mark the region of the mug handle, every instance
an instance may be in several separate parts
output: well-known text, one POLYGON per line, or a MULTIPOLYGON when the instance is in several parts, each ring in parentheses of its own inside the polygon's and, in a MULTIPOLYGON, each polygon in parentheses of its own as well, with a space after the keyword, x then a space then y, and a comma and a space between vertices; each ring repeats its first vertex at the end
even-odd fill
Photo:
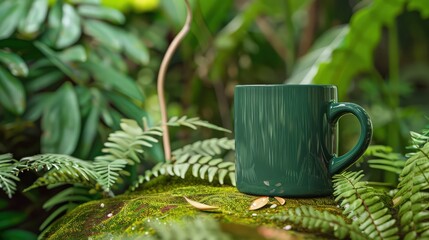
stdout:
POLYGON ((359 159, 363 154, 369 145, 372 135, 372 123, 369 116, 363 108, 356 104, 352 103, 344 102, 338 103, 330 103, 328 111, 328 121, 332 124, 336 124, 339 118, 345 114, 350 113, 354 115, 358 120, 360 124, 361 130, 360 136, 358 141, 356 145, 348 152, 341 156, 336 156, 336 154, 333 156, 329 167, 329 171, 331 175, 338 173, 345 169, 359 159))

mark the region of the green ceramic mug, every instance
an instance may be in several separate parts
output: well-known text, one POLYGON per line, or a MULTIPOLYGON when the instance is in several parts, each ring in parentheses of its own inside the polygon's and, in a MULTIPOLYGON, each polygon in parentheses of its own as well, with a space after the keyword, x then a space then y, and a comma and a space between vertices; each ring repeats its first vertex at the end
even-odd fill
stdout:
POLYGON ((337 102, 337 87, 332 85, 243 85, 235 87, 234 119, 236 147, 236 177, 238 190, 242 192, 255 195, 274 196, 301 197, 324 196, 332 194, 332 175, 340 172, 352 164, 364 153, 370 142, 372 134, 372 124, 369 117, 362 107, 352 103, 337 102), (350 112, 359 120, 361 132, 358 142, 350 151, 341 156, 337 156, 337 122, 340 117, 350 112))

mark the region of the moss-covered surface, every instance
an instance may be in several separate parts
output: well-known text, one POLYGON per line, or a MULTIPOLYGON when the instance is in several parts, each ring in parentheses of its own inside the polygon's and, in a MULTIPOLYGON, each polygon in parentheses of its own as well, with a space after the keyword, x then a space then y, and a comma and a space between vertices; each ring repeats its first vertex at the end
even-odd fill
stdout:
POLYGON ((110 234, 131 235, 140 234, 145 235, 151 231, 149 222, 166 222, 183 219, 184 217, 204 215, 208 215, 216 219, 226 227, 237 224, 253 228, 260 226, 276 228, 283 228, 287 223, 271 220, 273 214, 284 212, 288 209, 303 205, 310 205, 318 209, 340 214, 340 210, 336 206, 332 198, 286 199, 286 204, 281 206, 277 203, 278 207, 270 208, 271 204, 261 209, 254 211, 247 210, 251 203, 257 197, 239 193, 235 187, 212 184, 197 179, 187 180, 165 177, 161 177, 144 185, 142 190, 112 198, 93 201, 81 205, 63 217, 51 226, 42 237, 52 239, 86 239, 91 236, 95 237, 110 234), (219 207, 217 211, 203 212, 195 208, 186 202, 184 196, 196 201, 219 207))

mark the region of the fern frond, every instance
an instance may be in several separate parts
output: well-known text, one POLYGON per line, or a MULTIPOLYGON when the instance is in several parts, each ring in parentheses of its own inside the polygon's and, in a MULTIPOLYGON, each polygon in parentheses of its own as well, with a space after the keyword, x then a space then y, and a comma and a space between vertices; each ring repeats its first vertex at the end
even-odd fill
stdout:
POLYGON ((400 175, 400 181, 398 185, 398 191, 396 194, 394 199, 395 205, 399 207, 398 215, 400 220, 401 231, 405 237, 404 239, 416 239, 429 234, 429 184, 429 143, 427 143, 407 160, 404 168, 400 175))
POLYGON ((47 172, 42 176, 38 178, 35 182, 25 189, 23 191, 25 192, 39 187, 60 184, 81 184, 90 187, 94 187, 96 182, 97 177, 97 173, 95 171, 91 170, 93 173, 91 178, 85 178, 81 171, 71 167, 67 166, 65 167, 61 167, 58 169, 52 169, 47 172))
POLYGON ((226 150, 235 150, 235 143, 234 139, 220 138, 207 139, 209 140, 198 141, 192 144, 187 145, 172 152, 173 156, 177 159, 181 157, 186 157, 189 155, 196 155, 211 156, 220 155, 226 150))
POLYGON ((29 170, 41 171, 42 170, 48 170, 48 171, 52 169, 59 170, 61 169, 71 175, 78 171, 80 175, 87 180, 98 178, 93 170, 91 162, 86 161, 73 157, 67 155, 59 154, 41 154, 39 155, 32 156, 30 157, 26 157, 20 160, 20 171, 29 170))
POLYGON ((161 175, 165 175, 176 176, 180 177, 184 179, 189 170, 192 169, 192 175, 197 178, 206 179, 206 175, 209 182, 212 182, 216 176, 220 184, 224 184, 225 177, 228 176, 233 186, 237 185, 235 184, 235 164, 231 162, 226 162, 219 158, 214 158, 214 159, 210 156, 195 155, 187 158, 182 159, 173 163, 159 163, 150 170, 146 170, 145 174, 138 177, 138 179, 129 190, 134 191, 141 184, 161 175))
POLYGON ((0 189, 3 189, 10 199, 15 192, 17 187, 16 182, 20 180, 18 179, 17 175, 19 171, 17 167, 16 166, 16 160, 14 160, 12 154, 0 154, 0 189))
POLYGON ((321 211, 317 210, 310 206, 302 206, 292 209, 288 209, 287 215, 281 214, 283 215, 274 216, 273 219, 284 221, 289 221, 295 224, 312 231, 316 231, 332 235, 339 239, 344 239, 349 237, 354 240, 366 240, 368 237, 360 231, 360 229, 355 225, 347 223, 342 217, 330 213, 326 211, 321 211))
POLYGON ((120 175, 120 173, 124 173, 124 169, 128 162, 122 159, 115 159, 117 160, 99 158, 94 161, 94 169, 98 176, 97 181, 104 190, 105 192, 109 192, 118 179, 120 175))
MULTIPOLYGON (((133 165, 136 163, 140 163, 140 159, 139 154, 143 154, 145 148, 149 148, 153 146, 153 144, 158 142, 158 139, 156 137, 162 136, 162 131, 160 127, 153 127, 149 129, 144 130, 138 125, 136 121, 128 119, 122 119, 120 125, 121 129, 109 135, 108 140, 104 145, 102 152, 111 156, 107 158, 114 160, 121 159, 127 160, 128 164, 133 165)), ((102 157, 106 159, 103 155, 102 157)), ((97 159, 101 157, 97 157, 97 159)))
POLYGON ((206 121, 202 120, 197 117, 191 118, 186 117, 188 116, 185 116, 181 117, 172 117, 167 123, 168 126, 183 126, 188 127, 195 130, 199 127, 203 127, 211 129, 230 133, 231 131, 227 129, 217 126, 206 121))
POLYGON ((334 176, 334 195, 337 202, 341 200, 340 206, 344 208, 343 214, 353 220, 353 224, 357 224, 363 233, 367 235, 371 239, 398 239, 397 233, 399 229, 395 226, 396 221, 390 213, 390 210, 384 200, 388 196, 371 187, 368 187, 366 182, 359 181, 364 177, 361 170, 358 172, 344 172, 334 176))
POLYGON ((235 164, 232 162, 227 162, 218 156, 222 155, 226 151, 234 149, 234 139, 221 138, 221 139, 215 138, 196 142, 173 151, 173 156, 174 162, 159 163, 150 170, 146 170, 144 175, 140 175, 135 183, 129 188, 133 192, 138 186, 144 182, 149 181, 153 178, 162 175, 178 176, 184 179, 188 171, 192 169, 192 175, 197 178, 206 179, 210 182, 212 182, 216 176, 220 184, 224 184, 225 177, 228 176, 233 186, 235 186, 235 164))

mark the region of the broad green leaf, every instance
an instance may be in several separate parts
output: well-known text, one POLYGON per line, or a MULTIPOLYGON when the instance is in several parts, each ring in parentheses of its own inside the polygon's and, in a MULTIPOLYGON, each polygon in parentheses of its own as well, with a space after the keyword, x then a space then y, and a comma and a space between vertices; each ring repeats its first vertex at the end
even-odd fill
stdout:
POLYGON ((409 10, 414 10, 420 12, 421 16, 424 18, 429 18, 429 12, 428 1, 426 0, 409 0, 408 7, 409 10))
MULTIPOLYGON (((186 17, 186 6, 184 2, 183 1, 167 0, 161 0, 161 6, 163 10, 166 14, 167 16, 174 25, 176 29, 180 29, 183 25, 185 21, 186 17)), ((195 5, 194 4, 194 1, 190 2, 191 6, 195 5)))
POLYGON ((48 0, 35 0, 31 3, 29 11, 25 17, 21 19, 19 27, 19 32, 22 34, 27 35, 33 37, 39 30, 46 17, 48 8, 48 0))
POLYGON ((67 0, 71 3, 76 4, 93 4, 97 5, 101 3, 101 0, 67 0))
POLYGON ((19 115, 23 113, 25 109, 25 93, 24 88, 21 82, 7 71, 0 66, 0 104, 4 106, 7 110, 15 114, 19 115))
POLYGON ((96 20, 85 20, 84 23, 84 30, 85 34, 89 35, 102 44, 106 46, 108 46, 116 50, 122 49, 121 48, 121 43, 117 35, 117 31, 111 26, 103 22, 96 20))
POLYGON ((230 12, 234 6, 234 1, 230 0, 225 0, 221 1, 217 0, 205 0, 203 1, 196 1, 197 7, 201 9, 201 13, 204 17, 205 22, 207 26, 211 32, 218 32, 220 27, 226 22, 224 21, 230 18, 230 12))
POLYGON ((112 88, 120 92, 129 97, 142 101, 144 100, 143 95, 134 81, 126 75, 119 72, 112 68, 100 63, 91 60, 81 66, 85 68, 92 74, 96 81, 103 85, 103 87, 107 89, 112 88))
POLYGON ((101 59, 97 61, 103 62, 106 65, 111 66, 113 67, 121 72, 127 72, 127 65, 124 58, 123 57, 120 52, 114 50, 108 47, 103 46, 99 46, 95 51, 97 52, 97 56, 101 59))
POLYGON ((139 63, 144 65, 148 64, 149 60, 149 52, 147 48, 143 43, 142 40, 139 39, 134 35, 124 31, 118 31, 119 33, 118 35, 120 38, 121 43, 125 53, 129 58, 139 63))
POLYGON ((70 66, 63 62, 60 58, 56 52, 51 49, 45 44, 41 42, 36 41, 34 44, 49 60, 49 61, 59 69, 65 74, 71 78, 79 82, 79 78, 70 66))
POLYGON ((89 113, 86 117, 82 131, 82 135, 79 142, 78 152, 78 156, 82 158, 86 158, 90 152, 94 142, 97 133, 98 127, 100 120, 100 115, 101 111, 100 102, 101 95, 97 89, 91 89, 92 97, 91 102, 91 107, 89 113))
POLYGON ((74 7, 68 4, 63 4, 62 8, 61 29, 58 36, 55 46, 58 48, 64 48, 69 46, 73 44, 80 38, 81 34, 81 28, 80 24, 81 20, 80 17, 75 10, 74 7))
POLYGON ((62 5, 63 5, 62 1, 57 1, 50 9, 48 17, 48 20, 47 29, 45 33, 42 38, 42 41, 52 47, 55 47, 56 45, 57 40, 61 31, 62 14, 62 5))
POLYGON ((374 0, 371 4, 355 13, 350 22, 350 29, 344 40, 343 44, 333 51, 332 56, 329 62, 321 64, 315 77, 313 83, 320 84, 334 84, 338 86, 338 91, 339 99, 343 99, 350 85, 350 82, 356 74, 366 71, 371 71, 373 64, 373 53, 376 46, 380 39, 382 31, 382 27, 393 23, 396 18, 403 10, 405 0, 394 0, 390 1, 378 0, 374 0))
POLYGON ((28 1, 24 0, 21 0, 17 1, 4 1, 0 2, 0 39, 4 39, 10 37, 14 32, 18 25, 19 21, 25 13, 24 12, 26 8, 28 1))
POLYGON ((131 99, 125 97, 118 94, 116 94, 112 92, 107 92, 103 95, 113 103, 115 107, 121 111, 126 117, 131 118, 135 120, 140 120, 144 117, 147 117, 147 113, 142 109, 144 108, 139 107, 131 101, 131 99))
POLYGON ((55 99, 55 97, 53 93, 42 93, 34 96, 29 100, 27 109, 24 115, 24 118, 28 120, 35 121, 40 118, 45 110, 50 108, 51 105, 55 99))
POLYGON ((47 74, 42 74, 41 76, 34 78, 28 81, 25 85, 26 89, 30 92, 34 92, 39 91, 56 83, 63 78, 64 78, 64 74, 61 71, 55 70, 51 71, 45 73, 47 74))
POLYGON ((330 30, 326 32, 323 36, 318 39, 314 45, 310 50, 309 53, 300 59, 292 72, 291 77, 287 81, 287 83, 302 84, 308 84, 312 82, 314 77, 316 74, 321 63, 329 61, 331 57, 333 51, 340 46, 349 30, 348 26, 342 26, 330 30))
POLYGON ((1 211, 0 214, 0 230, 6 229, 16 225, 22 222, 26 219, 27 215, 26 214, 22 212, 8 211, 1 211))
POLYGON ((1 232, 0 235, 0 239, 4 239, 23 240, 37 240, 37 235, 34 233, 29 231, 17 229, 9 229, 11 230, 6 230, 1 232))
POLYGON ((81 45, 75 45, 77 46, 70 47, 65 49, 65 50, 58 54, 59 58, 64 62, 74 62, 72 61, 85 62, 87 59, 87 54, 85 48, 81 45))
POLYGON ((73 86, 69 83, 65 83, 57 92, 55 95, 55 104, 45 111, 42 118, 42 128, 43 132, 41 140, 42 150, 43 153, 49 153, 72 154, 77 145, 81 128, 80 112, 76 95, 73 86))
POLYGON ((78 13, 82 16, 103 20, 109 21, 118 24, 122 24, 125 22, 125 18, 123 14, 119 11, 115 9, 101 6, 93 5, 80 5, 78 9, 78 13))
POLYGON ((28 74, 28 68, 26 64, 22 58, 19 55, 12 53, 0 50, 0 62, 5 64, 9 69, 11 73, 15 76, 26 77, 28 74))

